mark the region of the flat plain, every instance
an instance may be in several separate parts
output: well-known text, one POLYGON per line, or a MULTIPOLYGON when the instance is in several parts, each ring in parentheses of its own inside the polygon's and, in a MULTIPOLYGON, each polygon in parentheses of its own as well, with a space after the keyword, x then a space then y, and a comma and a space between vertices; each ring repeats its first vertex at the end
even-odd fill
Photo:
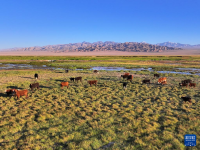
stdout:
MULTIPOLYGON (((167 77, 167 85, 161 85, 157 84, 158 79, 152 76, 156 73, 156 68, 166 70, 172 69, 178 65, 183 67, 199 67, 199 57, 134 57, 129 58, 117 57, 113 58, 79 57, 74 57, 66 58, 62 57, 65 61, 58 57, 48 57, 42 58, 34 57, 12 57, 13 59, 6 57, 1 57, 2 63, 30 63, 30 60, 43 60, 53 59, 57 61, 50 63, 45 62, 46 66, 47 65, 67 68, 72 67, 67 74, 64 70, 44 70, 40 69, 34 70, 1 70, 0 73, 0 128, 0 145, 2 149, 88 149, 116 149, 120 150, 125 149, 178 149, 183 150, 187 148, 184 145, 184 134, 196 134, 198 141, 200 134, 200 87, 199 83, 200 79, 199 75, 163 74, 159 75, 167 77), (133 83, 129 82, 126 89, 122 88, 122 83, 127 81, 120 76, 126 71, 102 71, 98 74, 94 74, 92 70, 73 70, 79 67, 83 67, 96 66, 97 64, 107 66, 134 67, 155 67, 155 71, 127 71, 134 76, 133 83), (24 96, 19 99, 15 97, 6 97, 5 90, 10 88, 23 89, 29 89, 29 96, 27 100, 24 96), (183 79, 190 79, 198 85, 194 88, 179 87, 179 84, 183 79), (29 84, 37 81, 40 85, 40 90, 30 91, 29 84), (83 82, 76 83, 69 80, 70 77, 78 77, 83 76, 83 82), (97 86, 90 87, 87 80, 98 80, 97 86), (181 96, 191 96, 192 103, 182 101, 181 96), (69 87, 60 88, 61 81, 69 81, 69 87), (142 79, 151 79, 151 84, 141 84, 142 79), (39 73, 39 80, 33 79, 34 73, 39 73)), ((197 146, 188 149, 200 149, 199 145, 197 140, 197 146)), ((43 64, 44 62, 41 62, 36 65, 43 64)))
POLYGON ((189 56, 200 55, 200 49, 185 49, 181 50, 172 50, 160 52, 129 52, 115 51, 111 51, 87 52, 65 52, 67 53, 62 52, 54 53, 56 52, 42 51, 0 51, 0 56, 189 56))

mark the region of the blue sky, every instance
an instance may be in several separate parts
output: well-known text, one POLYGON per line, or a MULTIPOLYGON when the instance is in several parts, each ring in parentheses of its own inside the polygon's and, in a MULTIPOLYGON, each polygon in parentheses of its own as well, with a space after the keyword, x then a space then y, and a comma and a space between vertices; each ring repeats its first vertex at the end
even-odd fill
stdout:
POLYGON ((19 47, 40 46, 81 42, 85 41, 90 42, 102 41, 129 42, 140 42, 144 41, 151 44, 154 44, 168 41, 173 42, 177 42, 185 44, 200 44, 200 0, 0 0, 0 49, 19 47))

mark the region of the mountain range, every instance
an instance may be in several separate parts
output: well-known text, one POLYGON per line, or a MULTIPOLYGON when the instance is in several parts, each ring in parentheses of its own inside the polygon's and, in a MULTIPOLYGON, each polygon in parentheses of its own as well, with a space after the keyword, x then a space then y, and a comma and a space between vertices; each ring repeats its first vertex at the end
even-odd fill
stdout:
POLYGON ((165 46, 179 48, 200 48, 200 44, 195 45, 185 44, 178 43, 168 42, 163 42, 165 43, 161 43, 155 44, 161 46, 165 46))
POLYGON ((100 42, 88 43, 90 42, 74 43, 67 44, 51 45, 43 46, 41 47, 37 46, 33 47, 19 48, 10 49, 8 50, 21 51, 45 51, 58 52, 56 53, 63 52, 82 52, 101 51, 117 51, 136 52, 160 52, 170 50, 179 50, 182 48, 177 48, 165 46, 155 45, 150 44, 142 42, 143 43, 133 42, 129 42, 121 43, 108 41, 104 42, 98 41, 100 42))

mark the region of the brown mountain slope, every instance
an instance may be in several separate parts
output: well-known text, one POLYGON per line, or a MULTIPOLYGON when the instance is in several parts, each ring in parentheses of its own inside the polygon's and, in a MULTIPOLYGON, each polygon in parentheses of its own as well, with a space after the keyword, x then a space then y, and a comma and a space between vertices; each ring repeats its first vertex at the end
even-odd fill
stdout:
POLYGON ((15 49, 15 50, 20 51, 42 51, 61 52, 86 52, 97 51, 95 52, 102 51, 110 51, 117 50, 115 51, 134 52, 160 52, 170 50, 178 50, 182 48, 177 48, 169 47, 165 46, 153 45, 146 43, 128 42, 123 43, 109 42, 97 42, 91 43, 87 42, 83 42, 81 43, 74 43, 58 45, 51 45, 40 47, 31 47, 15 49))

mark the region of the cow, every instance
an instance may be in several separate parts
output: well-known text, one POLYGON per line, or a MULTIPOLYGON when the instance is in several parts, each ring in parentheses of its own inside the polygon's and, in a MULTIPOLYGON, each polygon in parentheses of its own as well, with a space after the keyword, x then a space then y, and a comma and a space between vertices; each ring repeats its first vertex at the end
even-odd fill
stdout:
POLYGON ((78 82, 79 79, 81 83, 82 81, 82 77, 76 77, 75 80, 76 81, 78 82))
POLYGON ((67 69, 66 68, 65 73, 68 73, 70 71, 67 69))
POLYGON ((30 86, 31 90, 32 92, 34 88, 40 89, 39 88, 39 83, 33 83, 31 84, 30 84, 29 88, 30 86))
POLYGON ((167 84, 167 81, 163 81, 162 83, 161 81, 161 85, 163 85, 167 84))
POLYGON ((90 84, 91 87, 94 83, 96 87, 97 83, 97 80, 91 80, 87 82, 90 84))
POLYGON ((69 78, 71 79, 69 80, 74 82, 75 80, 75 78, 69 78))
POLYGON ((158 79, 158 84, 163 82, 166 81, 167 78, 166 77, 162 77, 158 79))
POLYGON ((123 83, 123 88, 125 89, 126 88, 128 83, 124 82, 126 83, 123 83))
POLYGON ((157 77, 159 78, 161 76, 158 74, 154 74, 154 78, 157 77))
POLYGON ((189 87, 194 87, 195 88, 196 87, 196 83, 189 83, 189 87))
POLYGON ((23 90, 18 90, 14 89, 15 97, 16 95, 18 99, 22 96, 26 96, 27 99, 28 97, 28 90, 27 89, 23 90))
POLYGON ((143 83, 149 83, 150 85, 150 79, 146 79, 141 82, 143 83))
POLYGON ((14 90, 16 89, 9 89, 5 91, 8 97, 9 96, 14 96, 15 94, 14 90))
POLYGON ((134 75, 128 75, 127 80, 130 80, 128 81, 132 82, 133 76, 134 75))
POLYGON ((188 79, 181 81, 181 83, 191 83, 193 81, 191 79, 188 79))
POLYGON ((37 79, 38 79, 38 75, 39 74, 35 73, 34 78, 37 79))
POLYGON ((61 85, 62 90, 64 86, 67 86, 67 89, 69 87, 69 83, 67 82, 61 82, 60 87, 61 85))
POLYGON ((191 103, 191 97, 181 97, 181 100, 182 98, 185 103, 187 101, 191 103))
POLYGON ((99 71, 97 70, 92 71, 95 73, 98 73, 99 75, 99 71))
POLYGON ((179 86, 184 86, 188 87, 188 83, 179 83, 179 86))

